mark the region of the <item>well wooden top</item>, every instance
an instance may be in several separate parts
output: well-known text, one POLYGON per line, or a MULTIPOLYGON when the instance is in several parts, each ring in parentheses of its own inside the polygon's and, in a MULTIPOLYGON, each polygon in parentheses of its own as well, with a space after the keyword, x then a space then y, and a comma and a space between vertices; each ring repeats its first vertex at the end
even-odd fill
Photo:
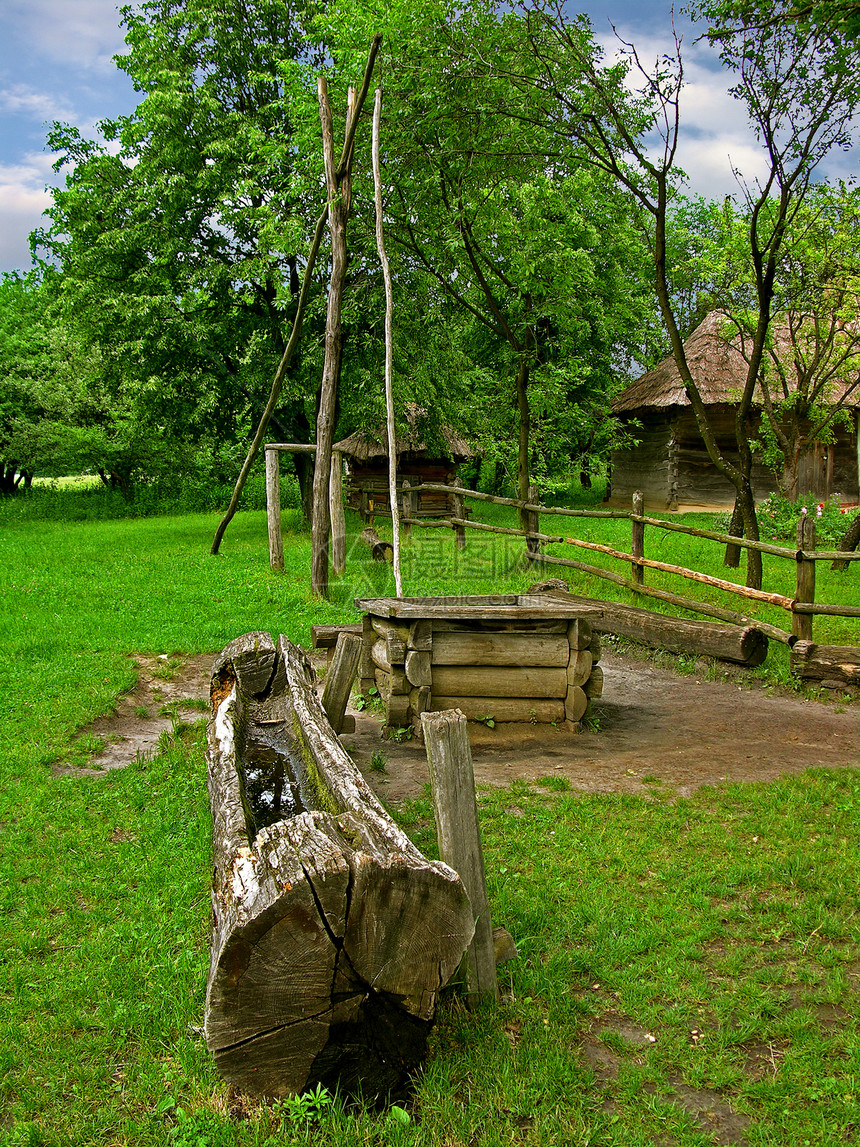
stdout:
POLYGON ((500 595, 443 597, 355 599, 355 606, 363 612, 380 617, 407 620, 453 620, 540 619, 547 620, 575 618, 582 615, 582 606, 578 603, 566 603, 553 596, 538 594, 500 595))

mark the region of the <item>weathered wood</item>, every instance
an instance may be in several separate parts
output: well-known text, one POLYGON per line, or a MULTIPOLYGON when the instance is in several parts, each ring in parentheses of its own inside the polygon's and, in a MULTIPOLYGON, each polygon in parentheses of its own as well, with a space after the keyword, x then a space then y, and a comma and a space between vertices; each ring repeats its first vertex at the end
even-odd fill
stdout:
POLYGON ((351 690, 358 668, 362 642, 359 636, 342 632, 338 637, 335 652, 325 682, 321 700, 322 707, 336 733, 344 732, 344 717, 351 690))
POLYGON ((346 568, 345 517, 343 497, 343 459, 340 451, 332 450, 329 489, 331 532, 331 547, 332 569, 336 575, 342 575, 346 568))
MULTIPOLYGON (((816 567, 814 562, 805 560, 804 550, 814 551, 816 530, 815 519, 808 515, 800 517, 797 527, 797 542, 798 546, 795 601, 799 603, 814 603, 815 599, 816 567)), ((800 640, 811 641, 813 634, 813 615, 799 612, 792 612, 792 633, 800 640)))
POLYGON ((432 681, 431 672, 431 653, 408 650, 405 657, 405 670, 407 679, 412 686, 431 686, 432 681))
POLYGON ((565 634, 541 634, 494 632, 477 632, 472 630, 457 632, 440 632, 434 636, 432 652, 432 665, 447 665, 530 666, 562 667, 566 665, 569 657, 569 644, 565 634))
POLYGON ((790 659, 791 672, 805 681, 818 682, 825 688, 843 689, 847 688, 854 689, 860 688, 860 648, 819 645, 807 640, 799 640, 792 648, 790 659))
POLYGON ((760 665, 766 656, 768 645, 767 639, 755 625, 742 627, 698 620, 681 619, 611 602, 598 601, 559 591, 548 591, 547 596, 563 598, 570 607, 578 609, 590 622, 593 630, 604 633, 613 633, 631 638, 653 647, 680 653, 695 653, 750 666, 760 665))
POLYGON ((574 723, 579 722, 584 715, 588 705, 588 698, 585 692, 581 687, 575 686, 571 686, 568 690, 565 700, 564 707, 565 718, 569 721, 574 723))
POLYGON ((360 624, 334 625, 311 625, 311 632, 312 645, 314 649, 326 649, 331 655, 337 644, 338 637, 342 633, 351 633, 361 637, 364 627, 360 624))
POLYGON ((392 695, 400 695, 408 693, 409 686, 403 666, 391 666, 385 658, 385 652, 384 643, 380 641, 376 643, 373 649, 373 655, 375 668, 375 680, 381 694, 387 699, 392 695))
POLYGON ((733 611, 648 586, 637 587, 630 579, 587 563, 548 555, 541 555, 541 563, 554 564, 578 570, 602 578, 658 600, 666 602, 694 613, 715 618, 742 628, 752 627, 765 637, 791 646, 797 638, 789 632, 757 619, 753 619, 733 611))
POLYGON ((583 686, 584 693, 589 699, 598 698, 602 696, 604 681, 604 670, 599 666, 594 666, 591 673, 583 686))
POLYGON ((389 663, 402 665, 405 661, 407 647, 408 631, 405 626, 395 626, 383 619, 371 618, 371 624, 374 630, 384 642, 386 651, 385 655, 389 663))
POLYGON ((300 651, 282 637, 276 650, 267 634, 257 633, 233 641, 216 660, 212 676, 213 717, 208 730, 209 793, 212 810, 214 867, 212 949, 205 1018, 206 1041, 224 1078, 239 1088, 255 1094, 287 1095, 317 1084, 382 1097, 399 1087, 423 1057, 438 992, 458 964, 473 933, 473 915, 460 880, 447 865, 426 860, 387 815, 334 734, 313 689, 313 672, 300 651))
POLYGON ((270 568, 277 570, 284 570, 284 556, 281 526, 279 468, 279 456, 277 451, 271 449, 267 446, 265 452, 266 496, 270 568))
POLYGON ((588 680, 592 672, 593 660, 591 652, 587 649, 574 652, 572 650, 567 669, 567 680, 568 686, 583 686, 588 680))
POLYGON ((562 668, 528 667, 498 667, 477 665, 468 667, 452 666, 434 666, 432 678, 432 692, 457 697, 469 697, 474 696, 556 698, 564 697, 567 689, 567 670, 562 668))
POLYGON ((458 873, 469 897, 475 922, 475 932, 462 966, 466 994, 473 999, 499 999, 493 934, 475 792, 474 773, 466 718, 460 711, 421 714, 421 720, 429 769, 440 857, 458 873))
POLYGON ((435 617, 432 622, 434 644, 439 634, 466 633, 509 634, 525 633, 539 637, 567 633, 568 624, 566 620, 555 620, 532 618, 519 618, 514 614, 507 617, 494 617, 481 614, 470 620, 448 620, 435 617))
MULTIPOLYGON (((567 634, 570 649, 576 651, 590 648, 593 637, 592 627, 589 621, 584 618, 578 618, 569 623, 567 634)), ((566 586, 562 592, 567 592, 566 586)))
POLYGON ((394 553, 393 546, 388 542, 381 539, 376 531, 372 526, 368 526, 360 533, 361 540, 371 548, 372 557, 374 561, 388 562, 392 562, 394 553))
POLYGON ((482 720, 490 716, 496 722, 509 722, 556 723, 565 720, 565 707, 563 699, 519 698, 510 698, 494 696, 475 697, 459 695, 454 696, 438 694, 434 691, 431 699, 430 710, 435 711, 457 708, 470 720, 482 720))
POLYGON ((432 648, 433 639, 432 624, 429 620, 413 622, 408 628, 407 643, 408 649, 424 652, 429 652, 432 648))
POLYGON ((365 614, 362 620, 362 647, 359 672, 360 676, 360 689, 365 695, 370 688, 375 688, 375 671, 372 653, 376 637, 370 617, 365 614))
POLYGON ((631 576, 633 581, 641 585, 644 581, 644 570, 640 560, 644 557, 644 548, 645 526, 640 516, 644 513, 644 494, 640 489, 633 493, 632 501, 633 515, 631 519, 631 556, 635 559, 631 564, 631 576))
POLYGON ((592 655, 592 660, 595 665, 600 660, 601 652, 601 647, 600 638, 598 633, 593 633, 589 646, 589 650, 592 655))

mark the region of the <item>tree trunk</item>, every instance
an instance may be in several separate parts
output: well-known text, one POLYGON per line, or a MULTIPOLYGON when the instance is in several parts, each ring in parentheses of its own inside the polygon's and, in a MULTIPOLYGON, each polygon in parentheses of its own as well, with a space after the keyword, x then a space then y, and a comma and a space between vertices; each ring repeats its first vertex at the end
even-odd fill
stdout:
MULTIPOLYGON (((743 532, 743 516, 741 510, 739 498, 736 496, 728 532, 732 536, 741 537, 743 532)), ((739 568, 741 556, 741 547, 737 545, 727 544, 725 551, 723 565, 729 568, 739 568)))
MULTIPOLYGON (((517 372, 516 393, 518 416, 518 445, 517 498, 522 501, 528 501, 530 480, 530 415, 528 395, 529 365, 524 353, 520 358, 517 372)), ((529 528, 529 513, 521 508, 519 512, 520 528, 526 532, 529 528)))
POLYGON ((458 964, 475 930, 472 910, 460 880, 447 865, 427 860, 387 815, 336 738, 313 689, 313 671, 301 652, 282 637, 276 650, 268 634, 254 632, 232 642, 216 660, 212 677, 213 718, 209 725, 209 790, 212 809, 214 874, 212 949, 205 1018, 206 1041, 224 1078, 246 1092, 269 1095, 293 1094, 318 1084, 372 1100, 399 1091, 423 1058, 438 995, 458 964))

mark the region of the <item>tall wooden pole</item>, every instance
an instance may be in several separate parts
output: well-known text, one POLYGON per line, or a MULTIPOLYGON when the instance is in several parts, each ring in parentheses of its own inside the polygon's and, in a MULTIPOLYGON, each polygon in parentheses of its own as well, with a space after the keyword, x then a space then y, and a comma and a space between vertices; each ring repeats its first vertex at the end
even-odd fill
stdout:
POLYGON ((270 567, 275 570, 283 570, 284 562, 283 543, 281 533, 279 466, 279 451, 267 445, 265 452, 266 477, 267 521, 269 545, 270 567))
POLYGON ((317 417, 316 434, 317 449, 313 488, 311 590, 316 596, 328 597, 330 522, 329 488, 332 446, 337 396, 343 351, 342 310, 347 261, 346 229, 351 207, 352 174, 355 134, 359 116, 368 92, 372 73, 382 37, 376 36, 372 42, 360 93, 350 88, 344 143, 339 162, 335 165, 332 116, 325 77, 318 77, 318 94, 323 142, 323 153, 329 209, 329 226, 332 248, 332 263, 328 296, 324 362, 317 417))
POLYGON ((393 294, 390 269, 384 242, 383 223, 383 207, 380 158, 380 127, 382 92, 378 87, 375 93, 372 140, 372 151, 376 215, 376 240, 385 288, 385 386, 389 467, 389 500, 392 518, 393 544, 393 565, 397 598, 403 596, 400 560, 400 520, 397 487, 397 451, 392 382, 393 294))

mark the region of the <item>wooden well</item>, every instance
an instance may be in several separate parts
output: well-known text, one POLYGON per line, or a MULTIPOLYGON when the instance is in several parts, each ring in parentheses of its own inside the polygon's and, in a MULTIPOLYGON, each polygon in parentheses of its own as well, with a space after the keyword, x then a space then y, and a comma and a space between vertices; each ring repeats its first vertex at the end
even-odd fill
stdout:
POLYGON ((391 730, 412 726, 420 736, 420 713, 458 708, 468 719, 577 725, 587 713, 590 700, 602 693, 599 640, 587 619, 578 615, 576 609, 547 595, 528 594, 489 596, 356 600, 364 615, 360 675, 363 692, 376 685, 386 704, 386 726, 391 730))

